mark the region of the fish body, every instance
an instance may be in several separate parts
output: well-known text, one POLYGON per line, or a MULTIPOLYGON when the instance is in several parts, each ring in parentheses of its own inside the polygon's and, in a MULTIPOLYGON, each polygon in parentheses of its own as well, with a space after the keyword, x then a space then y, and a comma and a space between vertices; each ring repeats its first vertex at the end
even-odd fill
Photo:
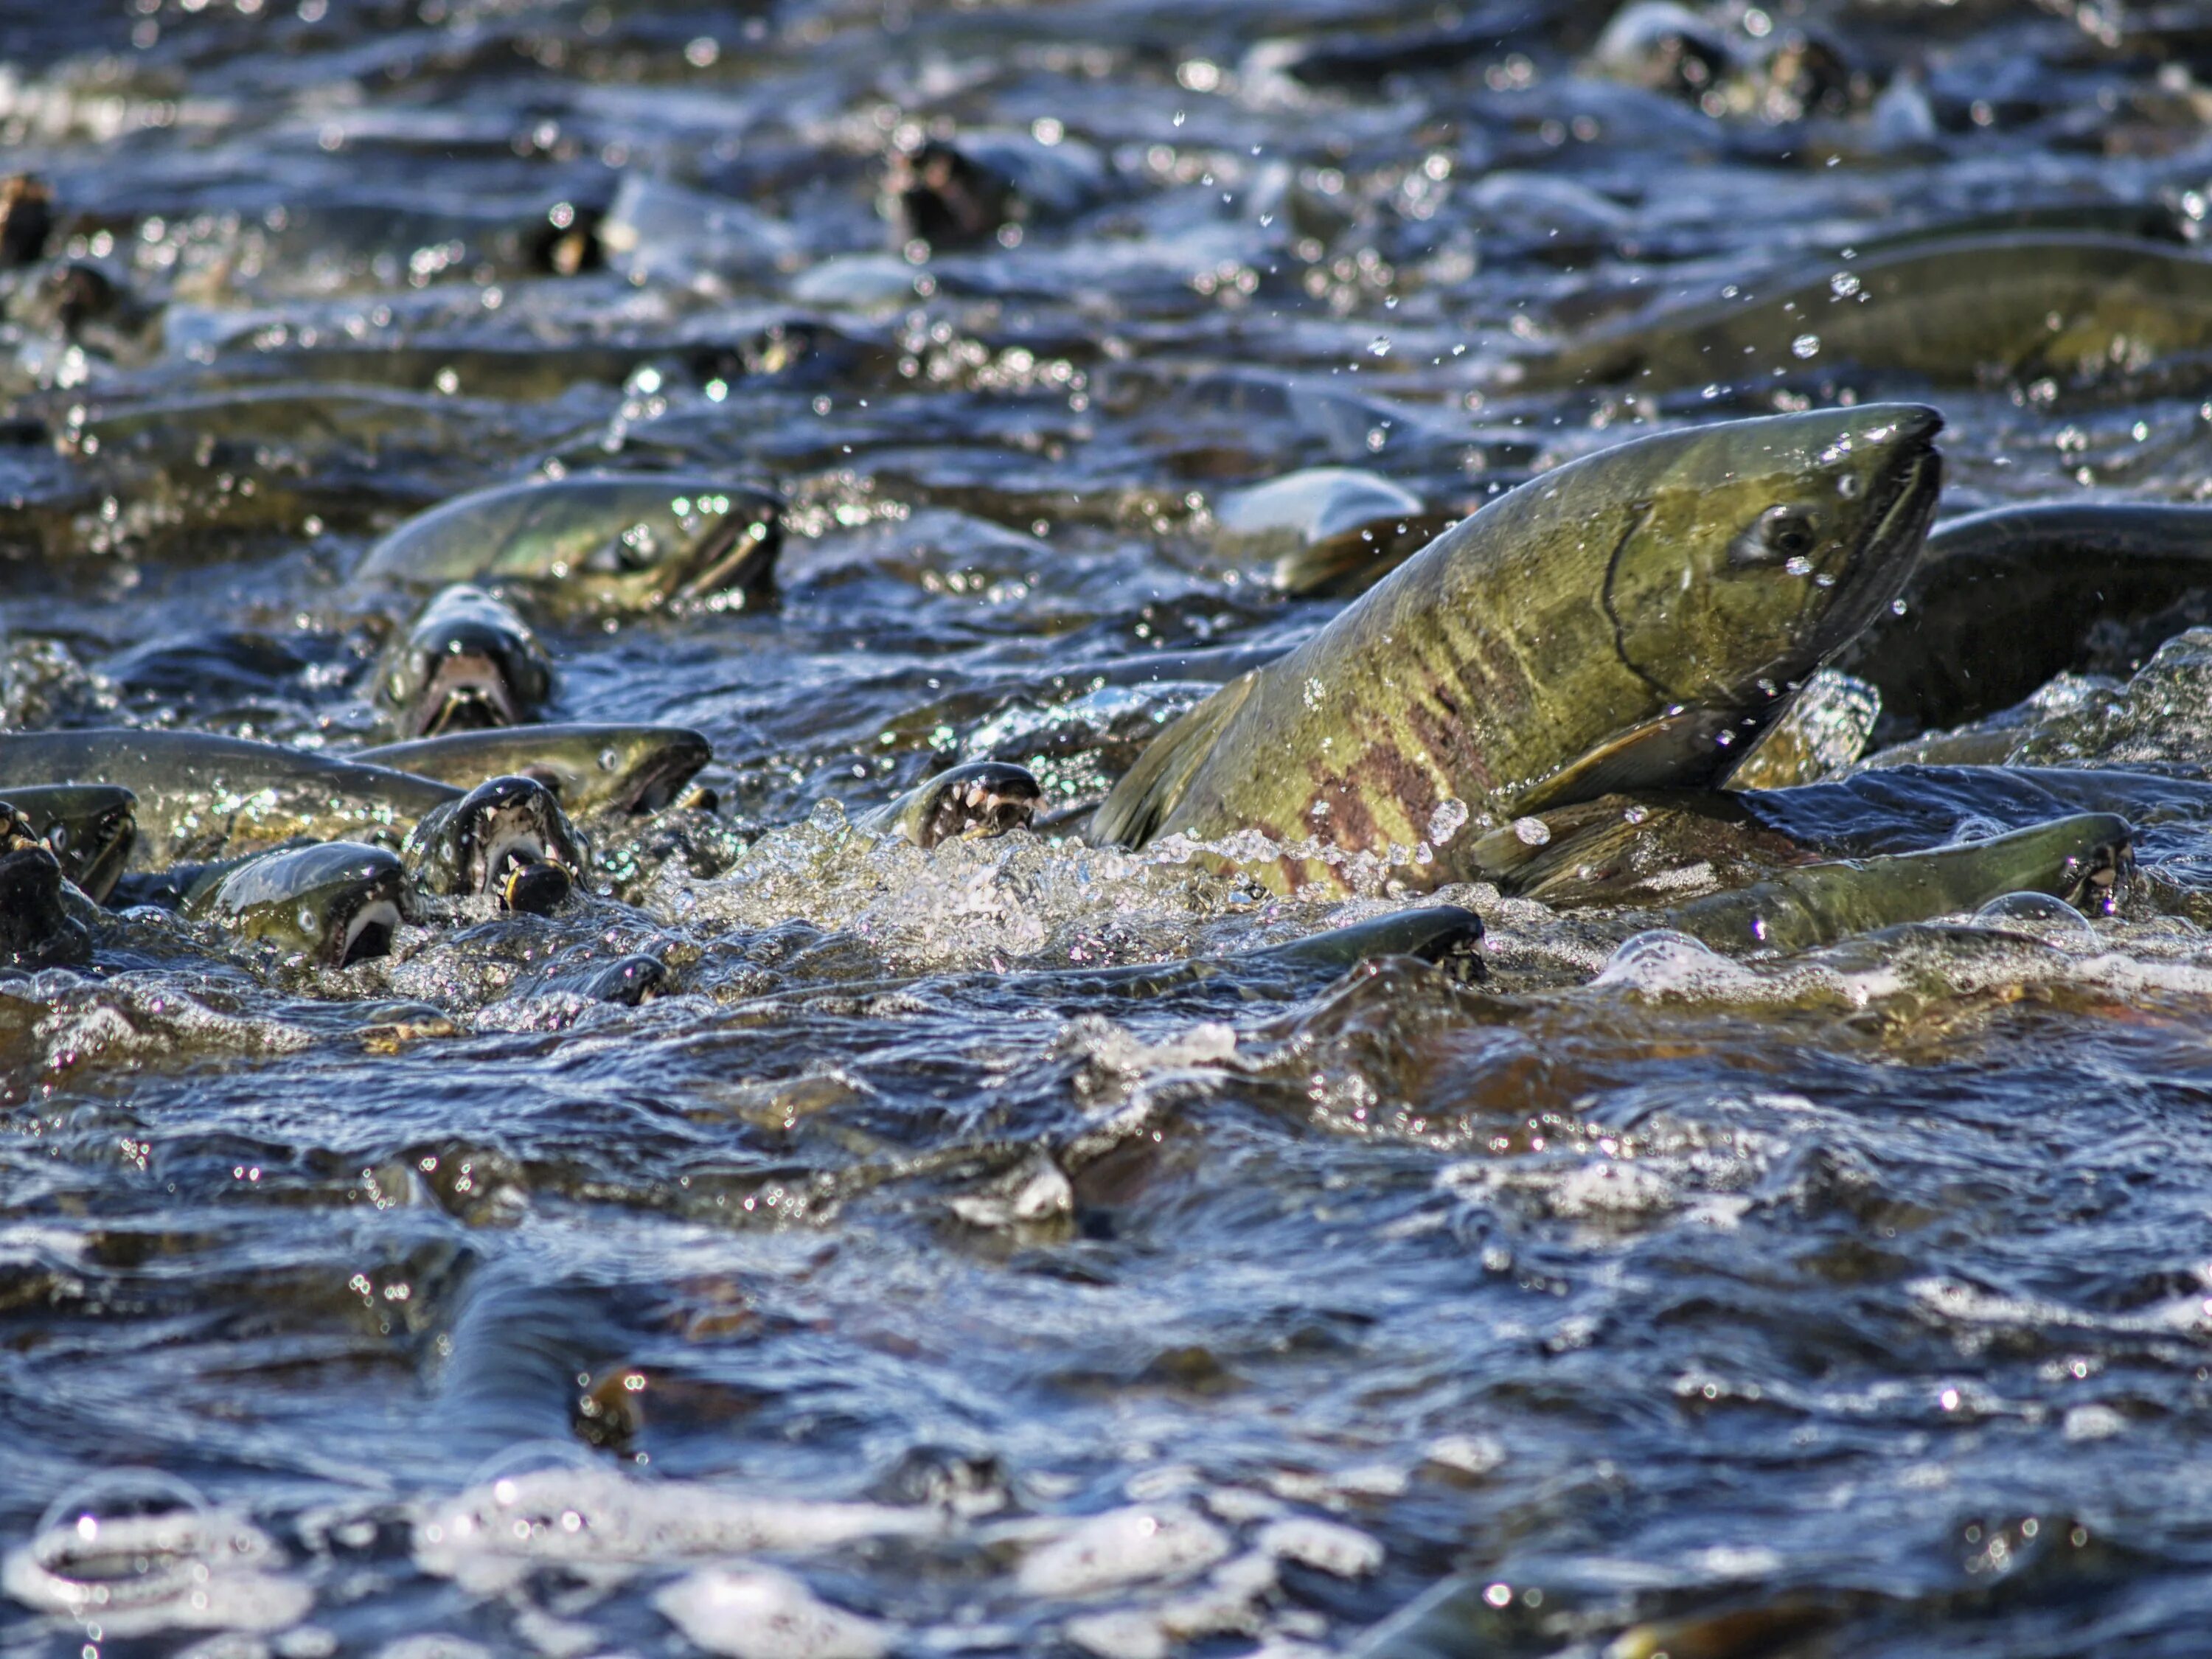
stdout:
POLYGON ((2017 704, 2063 672, 2129 672, 2163 639, 2212 619, 2212 507, 2202 504, 2057 501, 2001 507, 1952 520, 1934 528, 1902 597, 1902 613, 1882 617, 1841 655, 1842 664, 1880 689, 1885 715, 1877 734, 1886 742, 1978 720, 2017 704))
POLYGON ((1820 371, 1850 368, 1911 374, 1942 386, 2030 381, 2049 375, 2069 382, 2212 345, 2212 263, 2166 243, 2091 234, 1968 235, 1914 244, 1732 283, 1720 296, 1666 301, 1526 363, 1523 381, 1540 386, 1626 385, 1651 392, 1715 384, 1764 386, 1820 371))
POLYGON ((2021 890, 2047 894, 2096 914, 2110 914, 2132 866, 2132 830, 2125 820, 2109 814, 2081 814, 1978 842, 1922 852, 1806 866, 1735 891, 1713 895, 1668 911, 1666 924, 1721 951, 1779 954, 1828 944, 1855 933, 1977 909, 1996 898, 2021 890))
POLYGON ((1217 549, 1243 563, 1261 565, 1271 585, 1293 596, 1352 596, 1363 592, 1450 522, 1430 512, 1419 496, 1389 478, 1358 468, 1323 467, 1301 470, 1224 495, 1214 507, 1217 549))
POLYGON ((1444 841, 1468 817, 1486 826, 1619 789, 1716 784, 1812 672, 1894 596, 1923 535, 1940 479, 1934 411, 1905 404, 1741 421, 1638 440, 1559 468, 1500 498, 1434 542, 1291 653, 1231 684, 1163 732, 1099 810, 1090 830, 1094 842, 1137 848, 1170 832, 1210 840, 1255 830, 1285 849, 1262 876, 1280 891, 1338 877, 1328 859, 1297 851, 1299 843, 1381 857, 1429 845, 1439 854, 1418 869, 1431 882, 1462 873, 1444 841))
POLYGON ((281 745, 190 732, 106 728, 69 731, 0 733, 0 799, 16 787, 68 782, 101 783, 127 788, 136 798, 137 836, 131 867, 160 869, 176 863, 212 861, 270 848, 300 837, 398 842, 424 813, 463 793, 448 785, 392 769, 281 745))

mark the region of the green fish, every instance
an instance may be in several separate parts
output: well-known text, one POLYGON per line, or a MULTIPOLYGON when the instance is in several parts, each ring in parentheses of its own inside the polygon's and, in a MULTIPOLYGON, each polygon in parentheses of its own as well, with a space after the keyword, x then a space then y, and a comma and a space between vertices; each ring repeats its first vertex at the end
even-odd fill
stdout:
POLYGON ((387 848, 342 841, 270 851, 208 874, 185 899, 185 913, 324 967, 339 968, 387 953, 404 915, 404 872, 398 858, 387 848))
POLYGON ((654 725, 563 724, 456 732, 356 751, 351 758, 362 763, 407 771, 465 790, 497 776, 517 775, 535 778, 554 792, 566 812, 580 818, 601 812, 648 813, 669 805, 714 755, 707 738, 689 728, 654 725))
POLYGON ((1901 373, 1944 385, 2082 381, 2212 345, 2212 262, 2168 244, 2091 234, 1967 235, 1892 248, 1733 283, 1713 297, 1686 293, 1522 363, 1520 384, 1543 386, 1623 385, 1655 392, 1715 384, 1759 386, 1851 368, 1901 373))
POLYGON ((1919 546, 1939 488, 1938 415, 1917 405, 1878 405, 1724 423, 1643 438, 1560 467, 1501 497, 1434 542, 1291 653, 1227 685, 1160 733, 1093 817, 1093 842, 1135 848, 1172 832, 1209 840, 1255 830, 1283 849, 1259 875, 1279 891, 1345 878, 1306 842, 1343 854, 1431 858, 1403 865, 1411 881, 1431 885, 1468 872, 1451 842, 1466 821, 1486 827, 1616 790, 1717 784, 1818 665, 1892 599, 1919 546))
POLYGON ((640 612, 677 601, 721 599, 750 605, 769 592, 781 538, 779 498, 757 486, 698 474, 633 474, 570 477, 501 486, 462 495, 406 521, 374 545, 355 573, 356 583, 426 588, 466 581, 520 584, 558 609, 610 612, 640 612))
POLYGON ((393 769, 282 745, 191 732, 105 728, 72 731, 0 733, 0 796, 30 785, 93 781, 121 787, 136 796, 137 838, 131 867, 158 869, 182 862, 214 862, 297 840, 361 839, 398 842, 427 811, 462 793, 451 786, 393 769))
POLYGON ((1738 890, 1711 895, 1668 911, 1664 924, 1722 951, 1782 954, 1828 944, 1851 934, 1973 910, 2006 894, 2024 891, 2048 894, 2092 914, 2112 915, 2132 868, 2132 830, 2124 818, 2092 812, 2069 817, 1983 841, 1929 851, 1806 866, 1738 890))

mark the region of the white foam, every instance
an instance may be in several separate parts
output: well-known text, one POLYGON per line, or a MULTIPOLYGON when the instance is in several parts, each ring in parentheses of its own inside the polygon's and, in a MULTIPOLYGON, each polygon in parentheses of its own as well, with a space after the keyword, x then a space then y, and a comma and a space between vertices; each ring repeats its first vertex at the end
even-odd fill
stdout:
POLYGON ((946 1523, 933 1510, 865 1504, 744 1496, 693 1483, 640 1481, 611 1470, 551 1468, 493 1479, 419 1512, 413 1527, 414 1559, 423 1571, 489 1594, 548 1564, 629 1566, 690 1558, 739 1555, 764 1551, 793 1554, 825 1550, 870 1537, 935 1535, 946 1523))
POLYGON ((1291 1516, 1271 1522, 1261 1529, 1255 1541, 1259 1548, 1269 1555, 1295 1560, 1308 1566, 1345 1578, 1361 1577, 1379 1570, 1386 1556, 1382 1544, 1370 1535, 1348 1526, 1310 1516, 1291 1516))
POLYGON ((1186 1576, 1201 1571, 1228 1554, 1231 1547, 1228 1534, 1194 1511, 1178 1506, 1133 1506, 1096 1516, 1078 1524, 1057 1540, 1037 1549, 1022 1562, 1016 1577, 1020 1589, 1033 1595, 1058 1598, 1085 1595, 1131 1584, 1186 1576))
POLYGON ((692 1574, 654 1595, 654 1606, 702 1650, 732 1659, 879 1659, 891 1646, 894 1633, 886 1626, 823 1601, 793 1575, 765 1567, 705 1570, 692 1574))

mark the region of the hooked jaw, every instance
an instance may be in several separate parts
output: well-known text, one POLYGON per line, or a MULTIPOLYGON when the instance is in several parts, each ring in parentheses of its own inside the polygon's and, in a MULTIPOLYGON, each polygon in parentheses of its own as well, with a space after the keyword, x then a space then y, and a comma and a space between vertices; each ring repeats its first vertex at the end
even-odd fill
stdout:
POLYGON ((764 512, 751 516, 734 508, 717 524, 708 545, 703 548, 696 572, 678 581, 665 598, 680 601, 706 599, 728 588, 749 600, 764 594, 771 583, 775 561, 780 549, 781 533, 774 517, 764 512))

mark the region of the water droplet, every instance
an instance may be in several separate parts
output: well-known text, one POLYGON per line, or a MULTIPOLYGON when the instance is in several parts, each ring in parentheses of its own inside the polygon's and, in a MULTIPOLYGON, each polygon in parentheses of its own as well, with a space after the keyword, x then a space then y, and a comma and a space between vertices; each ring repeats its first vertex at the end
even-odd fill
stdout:
POLYGON ((1515 821, 1512 826, 1516 836, 1522 844, 1531 847, 1540 847, 1548 843, 1552 837, 1552 833, 1547 824, 1540 818, 1533 817, 1524 817, 1515 821))
POLYGON ((1817 335, 1808 333, 1795 337, 1791 343, 1792 355, 1802 360, 1809 360, 1817 355, 1820 348, 1820 340, 1817 335))

